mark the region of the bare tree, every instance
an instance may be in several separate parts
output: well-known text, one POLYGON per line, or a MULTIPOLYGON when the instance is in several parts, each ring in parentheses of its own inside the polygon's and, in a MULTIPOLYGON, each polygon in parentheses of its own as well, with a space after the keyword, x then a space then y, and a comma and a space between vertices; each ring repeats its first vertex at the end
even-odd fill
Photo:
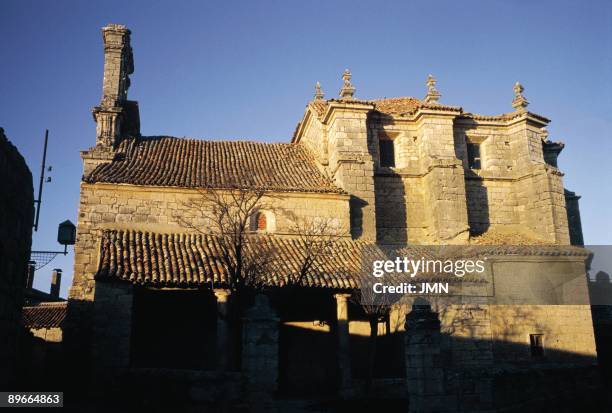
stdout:
POLYGON ((332 218, 314 217, 299 217, 291 212, 285 212, 291 222, 291 233, 297 238, 300 256, 299 265, 296 272, 289 273, 287 283, 291 286, 300 286, 307 275, 313 270, 320 270, 327 260, 329 260, 337 246, 337 242, 348 235, 348 229, 338 224, 337 220, 332 218))
POLYGON ((267 270, 274 257, 273 245, 265 234, 253 231, 251 224, 258 211, 265 207, 266 190, 245 184, 241 184, 225 190, 209 188, 199 190, 199 196, 189 200, 185 205, 194 215, 193 220, 180 216, 176 217, 181 225, 207 236, 215 236, 215 245, 218 249, 218 257, 226 271, 228 289, 239 292, 248 287, 257 287, 263 285, 267 270))

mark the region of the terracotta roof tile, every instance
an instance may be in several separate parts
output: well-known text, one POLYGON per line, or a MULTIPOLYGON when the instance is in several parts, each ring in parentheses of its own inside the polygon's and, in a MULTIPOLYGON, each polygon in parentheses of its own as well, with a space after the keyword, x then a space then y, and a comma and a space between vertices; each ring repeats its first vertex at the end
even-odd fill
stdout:
POLYGON ((67 302, 54 302, 52 303, 41 303, 35 306, 31 306, 23 307, 22 318, 22 325, 28 328, 46 328, 61 327, 67 312, 67 302))
MULTIPOLYGON (((167 287, 222 286, 227 283, 227 274, 217 252, 220 248, 217 237, 198 234, 164 234, 134 231, 118 231, 106 230, 102 236, 100 259, 96 279, 115 279, 132 283, 167 287)), ((362 271, 362 260, 385 259, 395 256, 438 258, 512 255, 525 256, 586 256, 590 253, 583 248, 566 246, 514 245, 493 245, 487 246, 471 245, 447 247, 441 246, 384 246, 348 240, 338 240, 329 256, 321 257, 302 281, 301 286, 347 290, 359 288, 361 275, 370 276, 362 271)), ((299 240, 287 237, 271 236, 266 238, 275 256, 270 263, 269 275, 262 283, 271 286, 283 287, 290 278, 298 275, 303 261, 303 250, 299 240)), ((478 277, 465 277, 464 281, 483 281, 478 277)))
MULTIPOLYGON (((215 284, 220 285, 227 283, 227 273, 218 253, 220 249, 218 237, 199 234, 163 234, 134 231, 105 231, 102 236, 100 260, 96 279, 113 278, 135 283, 164 286, 190 286, 215 284)), ((321 264, 315 265, 302 281, 302 286, 342 289, 356 288, 357 284, 355 276, 360 264, 361 243, 348 240, 338 240, 332 253, 323 260, 321 264)), ((266 238, 276 258, 270 264, 270 275, 263 283, 272 286, 284 286, 290 276, 296 277, 301 267, 303 251, 298 240, 284 237, 272 236, 266 238)))
POLYGON ((117 149, 117 155, 113 161, 96 167, 84 180, 90 183, 121 183, 148 186, 163 186, 197 188, 232 188, 242 184, 246 187, 253 187, 281 191, 343 193, 341 189, 337 187, 319 171, 311 154, 303 146, 296 144, 252 142, 248 141, 208 141, 167 137, 147 137, 145 138, 129 138, 122 141, 117 149))
POLYGON ((424 103, 418 99, 411 97, 400 97, 398 98, 387 98, 383 99, 375 100, 373 102, 377 111, 388 114, 396 114, 411 113, 415 112, 418 108, 422 106, 424 103))

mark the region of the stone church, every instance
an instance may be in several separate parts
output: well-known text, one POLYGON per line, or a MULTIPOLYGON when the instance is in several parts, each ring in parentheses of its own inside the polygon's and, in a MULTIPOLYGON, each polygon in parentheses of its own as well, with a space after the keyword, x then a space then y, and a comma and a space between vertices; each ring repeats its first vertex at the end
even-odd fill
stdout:
MULTIPOLYGON (((424 98, 402 97, 371 100, 359 97, 348 70, 343 73, 339 97, 327 99, 318 83, 291 138, 285 143, 228 140, 218 141, 140 135, 139 102, 127 99, 134 63, 128 28, 113 24, 103 27, 104 71, 102 100, 92 111, 97 126, 95 145, 81 153, 83 164, 74 270, 65 335, 71 353, 88 366, 105 391, 137 382, 174 382, 193 399, 238 398, 241 390, 262 396, 316 397, 331 394, 353 395, 368 374, 364 359, 370 329, 362 311, 350 296, 360 286, 351 274, 363 245, 513 245, 513 257, 500 263, 495 280, 511 280, 518 265, 537 275, 556 267, 584 274, 585 251, 572 245, 582 244, 577 195, 565 189, 557 158, 564 145, 548 139, 546 117, 530 112, 521 84, 515 83, 510 113, 482 116, 442 102, 433 76, 427 78, 424 98), (181 219, 195 216, 187 202, 202 191, 232 191, 237 183, 264 190, 275 209, 262 209, 253 218, 253 231, 263 232, 279 249, 287 272, 299 265, 300 246, 285 210, 298 219, 330 220, 348 232, 337 240, 336 254, 310 272, 299 284, 302 300, 282 305, 259 295, 238 327, 228 327, 225 315, 232 299, 224 268, 218 263, 215 233, 204 235, 181 225, 181 219)), ((525 407, 559 383, 568 391, 585 392, 579 385, 591 384, 596 355, 590 306, 531 306, 457 305, 445 312, 409 305, 395 305, 378 325, 378 350, 372 392, 408 398, 411 411, 470 411, 525 407), (518 388, 524 391, 512 401, 509 395, 518 388)), ((584 276, 573 287, 586 292, 584 276)))

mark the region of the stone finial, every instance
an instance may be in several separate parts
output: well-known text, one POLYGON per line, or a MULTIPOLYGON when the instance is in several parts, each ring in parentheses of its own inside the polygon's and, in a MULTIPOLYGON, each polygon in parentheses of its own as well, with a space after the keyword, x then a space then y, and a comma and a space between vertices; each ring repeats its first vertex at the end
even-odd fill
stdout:
POLYGON ((324 98, 324 92, 323 92, 321 87, 320 82, 317 81, 315 86, 315 90, 314 99, 317 100, 323 100, 324 98))
POLYGON ((351 83, 351 79, 352 75, 348 68, 343 73, 342 78, 344 83, 342 88, 340 91, 340 95, 341 99, 349 100, 353 98, 356 89, 351 83))
POLYGON ((524 87, 517 81, 513 88, 515 96, 512 102, 512 106, 516 111, 521 112, 525 111, 529 103, 523 95, 524 87))
POLYGON ((436 84, 436 80, 430 73, 427 78, 427 82, 426 82, 428 90, 427 89, 427 94, 423 100, 427 103, 436 103, 438 102, 441 95, 435 86, 436 84))

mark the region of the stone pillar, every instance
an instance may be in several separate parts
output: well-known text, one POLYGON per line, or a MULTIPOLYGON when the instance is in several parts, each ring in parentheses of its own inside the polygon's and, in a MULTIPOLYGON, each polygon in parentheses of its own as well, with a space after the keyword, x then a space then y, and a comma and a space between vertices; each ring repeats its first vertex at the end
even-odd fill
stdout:
POLYGON ((91 385, 96 397, 104 397, 104 392, 118 390, 119 384, 117 380, 130 366, 133 305, 133 288, 131 284, 108 282, 96 282, 94 304, 93 325, 92 355, 93 371, 91 385))
POLYGON ((419 413, 437 412, 438 413, 455 411, 456 403, 451 395, 445 394, 444 371, 440 357, 441 350, 440 345, 440 321, 437 313, 432 312, 429 305, 413 305, 412 311, 406 315, 406 374, 410 407, 408 412, 419 413))
POLYGON ((367 125, 368 113, 374 108, 371 104, 355 101, 343 101, 330 103, 329 119, 324 120, 327 124, 327 131, 330 160, 329 164, 334 182, 351 195, 349 203, 350 209, 351 231, 353 238, 372 241, 376 241, 376 214, 374 184, 374 162, 368 143, 368 130, 367 125))
POLYGON ((279 353, 279 319, 271 308, 267 297, 263 295, 257 295, 255 305, 246 312, 243 322, 242 370, 244 375, 246 396, 253 404, 254 411, 264 411, 271 400, 278 387, 279 353))
POLYGON ((566 189, 564 193, 566 202, 568 227, 569 228, 570 244, 572 245, 583 246, 584 242, 581 221, 579 206, 579 199, 582 198, 575 193, 566 189))
POLYGON ((430 223, 429 238, 436 243, 448 244, 465 243, 469 236, 469 230, 464 173, 461 160, 456 155, 454 140, 454 120, 458 113, 452 111, 433 114, 422 111, 418 120, 419 150, 422 159, 421 164, 424 174, 424 200, 428 206, 427 211, 430 223))
POLYGON ((216 298, 217 306, 217 323, 216 340, 217 362, 217 369, 220 371, 225 371, 229 368, 230 354, 232 353, 228 321, 229 299, 231 292, 229 289, 214 289, 213 291, 216 298))
POLYGON ((348 396, 351 390, 352 384, 351 368, 350 349, 349 322, 348 319, 348 299, 351 295, 347 293, 338 293, 333 296, 336 300, 337 318, 337 335, 338 343, 337 352, 339 371, 340 386, 339 391, 342 396, 348 396))
POLYGON ((460 160, 454 159, 434 159, 424 181, 427 193, 426 198, 431 221, 433 227, 430 233, 436 243, 449 244, 466 243, 469 236, 469 230, 466 197, 464 173, 460 160))

